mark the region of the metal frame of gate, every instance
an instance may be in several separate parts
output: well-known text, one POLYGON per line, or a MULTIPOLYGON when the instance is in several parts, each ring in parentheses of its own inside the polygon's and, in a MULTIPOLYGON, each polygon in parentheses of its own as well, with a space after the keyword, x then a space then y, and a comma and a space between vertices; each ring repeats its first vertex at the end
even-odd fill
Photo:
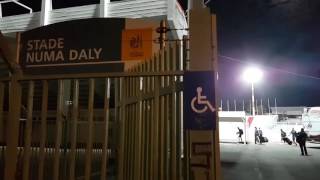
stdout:
POLYGON ((55 180, 62 179, 99 179, 103 180, 108 179, 109 168, 116 168, 117 180, 151 180, 183 179, 182 166, 182 99, 183 53, 183 49, 180 41, 168 46, 149 60, 139 64, 126 72, 122 73, 65 74, 61 75, 32 76, 15 74, 8 78, 0 78, 0 179, 10 180, 15 179, 51 179, 55 180), (103 107, 97 110, 95 101, 96 99, 95 90, 100 87, 105 93, 103 99, 103 107), (80 106, 81 81, 87 82, 86 106, 80 106), (55 110, 49 110, 53 91, 55 94, 55 110), (114 95, 113 117, 110 114, 110 101, 114 95), (39 96, 41 104, 34 104, 39 96), (112 164, 108 163, 113 157, 116 163, 112 164), (64 96, 69 96, 69 102, 64 96), (66 101, 69 107, 66 111, 66 101), (97 82, 103 85, 98 87, 97 82), (114 146, 110 145, 110 140, 114 146), (40 108, 36 110, 36 106, 40 108))

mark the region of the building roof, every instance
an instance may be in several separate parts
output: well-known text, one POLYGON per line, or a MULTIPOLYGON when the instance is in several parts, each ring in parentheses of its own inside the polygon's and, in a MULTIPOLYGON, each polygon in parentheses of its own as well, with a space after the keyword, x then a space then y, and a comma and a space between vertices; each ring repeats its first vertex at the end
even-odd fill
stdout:
MULTIPOLYGON (((40 26, 71 20, 93 18, 101 17, 106 18, 110 17, 123 18, 147 18, 166 19, 171 29, 187 29, 187 23, 185 13, 179 3, 175 0, 137 0, 133 1, 117 1, 104 4, 102 0, 100 4, 95 4, 80 6, 57 9, 54 9, 45 7, 39 12, 34 12, 30 11, 30 13, 3 17, 0 13, 0 29, 2 33, 21 32, 36 28, 40 26)), ((177 30, 173 32, 177 38, 182 39, 182 36, 188 32, 181 30, 177 30)))

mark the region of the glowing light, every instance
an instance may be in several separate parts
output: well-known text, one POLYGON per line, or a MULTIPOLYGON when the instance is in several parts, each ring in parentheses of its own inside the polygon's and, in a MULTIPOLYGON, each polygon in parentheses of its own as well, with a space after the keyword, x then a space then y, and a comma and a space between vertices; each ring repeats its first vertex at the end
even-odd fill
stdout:
POLYGON ((263 73, 262 70, 256 67, 250 67, 246 69, 243 74, 243 79, 248 82, 251 83, 256 83, 260 81, 261 81, 262 77, 263 77, 263 73))

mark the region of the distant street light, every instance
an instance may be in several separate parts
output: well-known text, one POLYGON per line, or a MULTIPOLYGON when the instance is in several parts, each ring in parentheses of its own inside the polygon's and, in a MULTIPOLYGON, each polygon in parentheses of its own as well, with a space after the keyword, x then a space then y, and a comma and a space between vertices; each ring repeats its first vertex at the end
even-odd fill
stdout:
POLYGON ((259 82, 262 78, 263 74, 262 70, 259 69, 255 67, 250 67, 246 69, 243 74, 243 79, 248 82, 251 83, 252 100, 252 115, 255 116, 255 112, 254 91, 254 84, 259 82))

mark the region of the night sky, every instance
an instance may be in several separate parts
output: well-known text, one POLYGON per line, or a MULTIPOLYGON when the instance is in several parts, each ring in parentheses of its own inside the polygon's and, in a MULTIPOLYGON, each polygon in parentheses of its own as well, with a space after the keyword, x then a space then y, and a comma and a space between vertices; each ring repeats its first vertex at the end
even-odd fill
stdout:
MULTIPOLYGON (((226 99, 240 101, 244 100, 249 101, 251 95, 250 86, 246 84, 239 78, 242 71, 245 67, 251 64, 257 65, 264 69, 265 76, 263 81, 256 85, 256 98, 266 100, 266 98, 274 99, 276 97, 278 102, 278 106, 320 106, 320 15, 320 0, 212 0, 209 4, 212 12, 216 13, 218 20, 218 35, 219 67, 220 77, 218 90, 222 99, 226 102, 226 99)), ((54 0, 54 8, 60 8, 78 5, 90 4, 99 2, 99 0, 54 0)), ((20 2, 30 6, 36 11, 40 11, 40 4, 41 0, 20 0, 20 2)), ((10 13, 17 11, 17 7, 6 5, 4 15, 10 15, 10 13)), ((186 0, 180 0, 182 6, 186 8, 186 0)))
POLYGON ((320 12, 320 0, 211 0, 210 4, 212 11, 217 14, 218 22, 218 40, 219 62, 220 79, 218 88, 225 105, 227 99, 241 101, 244 99, 249 102, 251 96, 250 85, 246 84, 240 77, 244 68, 250 65, 256 65, 262 68, 265 74, 263 81, 256 85, 256 98, 260 101, 261 97, 265 103, 267 98, 273 99, 277 97, 277 106, 320 106, 320 12))

